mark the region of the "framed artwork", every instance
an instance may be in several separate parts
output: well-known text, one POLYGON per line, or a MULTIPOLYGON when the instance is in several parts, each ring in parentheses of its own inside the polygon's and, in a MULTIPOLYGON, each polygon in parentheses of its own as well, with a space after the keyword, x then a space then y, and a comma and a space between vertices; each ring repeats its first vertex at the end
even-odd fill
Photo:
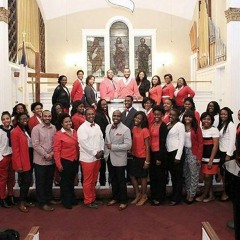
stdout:
POLYGON ((135 36, 134 39, 134 49, 135 57, 134 61, 135 69, 135 76, 137 76, 138 72, 141 71, 145 71, 148 77, 151 76, 152 76, 152 37, 150 36, 135 36))
POLYGON ((123 74, 124 68, 129 67, 129 30, 126 24, 122 22, 118 21, 118 22, 113 23, 110 29, 110 67, 113 71, 115 76, 123 76, 123 74))
POLYGON ((104 37, 91 36, 87 36, 87 75, 93 75, 96 77, 103 77, 105 73, 104 71, 105 67, 105 62, 104 43, 104 37))

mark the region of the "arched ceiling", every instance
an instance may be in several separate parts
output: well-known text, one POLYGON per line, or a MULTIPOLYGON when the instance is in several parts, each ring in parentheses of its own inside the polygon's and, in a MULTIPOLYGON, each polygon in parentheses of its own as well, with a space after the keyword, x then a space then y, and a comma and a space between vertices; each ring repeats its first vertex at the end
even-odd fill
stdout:
MULTIPOLYGON (((41 10, 43 16, 45 20, 48 20, 75 13, 83 11, 106 8, 117 8, 117 6, 111 4, 106 0, 37 0, 39 6, 41 10)), ((140 9, 144 9, 153 10, 170 14, 183 18, 190 20, 192 19, 193 14, 196 3, 199 0, 132 0, 135 5, 135 10, 140 9)))

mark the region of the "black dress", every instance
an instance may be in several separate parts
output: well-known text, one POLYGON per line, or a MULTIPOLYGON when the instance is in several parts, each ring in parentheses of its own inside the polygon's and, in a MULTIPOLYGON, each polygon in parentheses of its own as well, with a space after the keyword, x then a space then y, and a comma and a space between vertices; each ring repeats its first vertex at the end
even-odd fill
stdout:
POLYGON ((139 92, 142 97, 146 97, 146 92, 149 92, 150 88, 150 81, 148 80, 143 80, 140 85, 139 88, 139 92))

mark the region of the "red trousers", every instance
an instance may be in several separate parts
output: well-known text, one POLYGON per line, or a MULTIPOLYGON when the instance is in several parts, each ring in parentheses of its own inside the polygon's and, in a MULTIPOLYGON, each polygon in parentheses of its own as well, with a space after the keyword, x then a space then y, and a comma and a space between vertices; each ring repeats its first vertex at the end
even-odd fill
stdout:
POLYGON ((7 188, 9 197, 13 195, 13 188, 15 184, 15 173, 12 167, 12 155, 6 155, 8 156, 4 156, 2 160, 0 162, 0 199, 5 199, 6 197, 6 186, 7 188))
POLYGON ((83 174, 83 188, 84 200, 84 204, 89 204, 95 201, 96 197, 95 187, 98 177, 98 175, 100 167, 100 160, 96 160, 96 161, 90 163, 84 162, 81 161, 81 163, 83 174))

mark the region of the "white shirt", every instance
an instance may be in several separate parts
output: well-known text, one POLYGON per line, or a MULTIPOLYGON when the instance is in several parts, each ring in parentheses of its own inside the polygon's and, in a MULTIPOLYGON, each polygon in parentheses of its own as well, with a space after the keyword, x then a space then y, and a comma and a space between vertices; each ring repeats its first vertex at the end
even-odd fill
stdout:
POLYGON ((91 123, 87 121, 85 121, 78 129, 77 131, 78 141, 80 149, 80 155, 79 160, 85 162, 93 162, 97 160, 95 156, 99 151, 103 151, 104 149, 104 142, 103 135, 100 128, 98 124, 94 123, 96 125, 91 127, 91 123))
POLYGON ((233 156, 233 153, 236 149, 235 145, 236 137, 236 130, 235 126, 233 122, 229 122, 228 126, 226 130, 225 134, 223 133, 224 127, 220 130, 219 147, 219 148, 221 152, 227 152, 225 153, 229 156, 233 156))
POLYGON ((123 81, 126 86, 131 82, 131 78, 129 77, 128 79, 124 78, 123 77, 123 81))
POLYGON ((7 133, 1 129, 0 130, 0 161, 2 160, 4 156, 6 156, 10 154, 12 154, 12 149, 9 145, 9 140, 7 136, 7 133))
POLYGON ((184 124, 180 123, 182 122, 177 122, 169 131, 167 136, 166 143, 166 147, 168 152, 171 152, 177 150, 177 155, 176 153, 175 159, 180 160, 182 155, 184 145, 185 135, 185 129, 184 124))

